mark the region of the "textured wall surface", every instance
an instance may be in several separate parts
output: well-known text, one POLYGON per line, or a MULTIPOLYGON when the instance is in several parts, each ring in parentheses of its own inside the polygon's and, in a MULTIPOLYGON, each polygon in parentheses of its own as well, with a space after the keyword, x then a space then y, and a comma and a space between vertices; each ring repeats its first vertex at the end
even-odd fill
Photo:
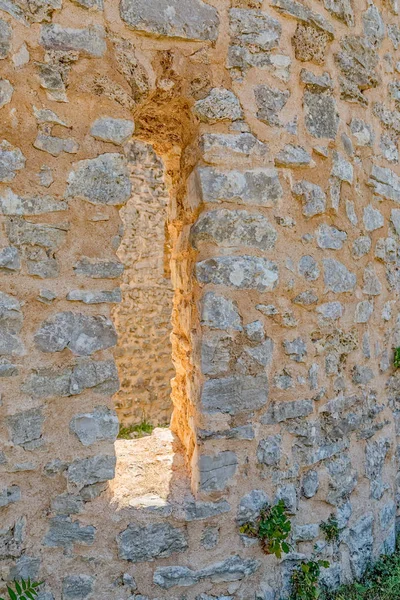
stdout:
MULTIPOLYGON (((1 378, 0 463, 0 581, 29 576, 47 581, 41 600, 129 599, 145 600, 277 600, 290 594, 290 574, 302 558, 318 555, 332 564, 323 574, 323 585, 333 587, 362 574, 371 560, 394 549, 399 496, 398 453, 400 379, 393 367, 393 349, 400 346, 399 293, 400 179, 398 140, 400 133, 400 22, 398 0, 306 0, 104 0, 0 0, 0 217, 0 374, 1 378), (113 352, 125 371, 111 314, 121 299, 123 265, 116 255, 121 242, 120 209, 130 212, 140 167, 132 155, 132 141, 152 145, 164 164, 169 197, 165 230, 173 285, 171 346, 174 363, 172 433, 165 430, 138 442, 115 441, 119 425, 112 398, 120 386, 113 352), (240 524, 256 519, 264 504, 283 498, 293 521, 292 552, 281 561, 264 554, 257 541, 240 534, 240 524), (318 526, 334 513, 341 529, 338 543, 327 545, 318 526)), ((138 332, 148 317, 141 312, 138 332)))
POLYGON ((117 304, 111 316, 118 334, 118 342, 115 354, 121 385, 120 391, 115 397, 116 407, 120 422, 126 424, 147 421, 154 425, 169 423, 172 411, 171 390, 170 382, 174 375, 170 342, 173 293, 169 271, 166 231, 167 210, 169 198, 164 181, 164 167, 150 146, 139 142, 134 142, 127 150, 132 182, 132 197, 120 212, 124 230, 117 255, 125 267, 121 283, 122 302, 117 304))

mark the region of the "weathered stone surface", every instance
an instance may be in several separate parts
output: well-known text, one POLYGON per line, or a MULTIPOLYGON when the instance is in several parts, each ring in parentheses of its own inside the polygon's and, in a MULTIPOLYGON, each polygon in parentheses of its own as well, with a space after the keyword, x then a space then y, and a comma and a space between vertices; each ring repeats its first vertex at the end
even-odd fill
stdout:
POLYGON ((371 177, 368 183, 373 189, 376 194, 386 199, 395 201, 396 203, 400 203, 400 177, 390 169, 381 167, 376 165, 373 165, 371 173, 371 177))
POLYGON ((356 118, 352 118, 350 123, 350 127, 352 134, 357 140, 357 145, 362 147, 365 146, 371 146, 374 139, 374 134, 371 126, 363 120, 356 118))
POLYGON ((240 331, 242 330, 241 319, 237 308, 231 300, 213 292, 207 292, 203 297, 202 301, 201 320, 201 324, 209 327, 213 329, 219 329, 223 330, 232 329, 240 331))
POLYGON ((203 157, 206 162, 215 165, 225 165, 227 162, 236 161, 242 166, 252 166, 254 160, 263 159, 268 154, 268 146, 260 141, 253 135, 249 133, 242 133, 238 135, 227 134, 209 133, 202 136, 201 141, 203 153, 203 157))
POLYGON ((124 266, 122 263, 110 260, 94 259, 84 257, 74 265, 74 270, 75 274, 96 279, 112 279, 120 277, 124 270, 124 266))
POLYGON ((216 40, 218 35, 219 19, 216 9, 199 0, 147 0, 122 0, 120 6, 120 14, 123 21, 134 30, 142 31, 159 36, 175 37, 194 40, 216 40))
POLYGON ((373 545, 373 528, 374 518, 372 514, 368 513, 359 518, 358 520, 349 531, 346 537, 346 542, 349 548, 351 565, 353 574, 357 579, 361 578, 368 566, 372 557, 373 545))
POLYGON ((75 164, 75 169, 71 171, 68 177, 68 186, 66 194, 67 198, 75 197, 80 198, 94 204, 121 205, 125 204, 130 197, 131 193, 131 184, 126 162, 125 158, 121 154, 109 153, 103 154, 93 159, 83 160, 75 164))
POLYGON ((282 26, 278 20, 270 16, 265 12, 257 10, 249 10, 233 8, 229 11, 230 21, 231 44, 248 46, 253 53, 270 50, 279 46, 279 42, 282 31, 282 26))
POLYGON ((12 31, 11 27, 7 22, 0 18, 0 59, 3 59, 7 57, 10 51, 11 45, 11 39, 12 31))
POLYGON ((82 302, 85 304, 117 303, 122 302, 122 294, 120 288, 116 288, 112 290, 100 291, 78 290, 72 290, 67 294, 66 299, 70 301, 77 301, 82 302))
POLYGON ((0 529, 0 558, 3 559, 17 558, 21 556, 23 543, 25 538, 26 524, 26 517, 21 517, 12 525, 0 529))
POLYGON ((380 141, 380 148, 384 157, 387 160, 392 163, 399 163, 399 153, 397 145, 397 141, 387 134, 382 134, 380 141))
POLYGON ((19 148, 14 148, 8 141, 4 140, 0 144, 0 182, 8 182, 13 180, 16 176, 18 171, 25 167, 25 157, 19 148))
POLYGON ((241 106, 239 101, 235 94, 229 90, 222 88, 213 88, 205 98, 197 101, 194 106, 194 112, 202 122, 209 123, 214 123, 222 121, 234 121, 242 118, 243 114, 241 106))
POLYGON ((198 169, 199 176, 203 200, 204 202, 215 203, 224 201, 247 205, 262 206, 274 206, 284 193, 276 170, 260 168, 241 172, 236 170, 226 171, 222 171, 207 167, 198 169))
POLYGON ((244 210, 233 210, 222 209, 203 212, 191 230, 191 243, 196 249, 203 243, 210 243, 215 244, 220 247, 235 248, 240 246, 253 247, 263 250, 270 250, 274 248, 277 237, 277 233, 266 217, 258 213, 251 213, 244 210))
POLYGON ((327 258, 329 259, 323 259, 324 271, 324 280, 326 291, 331 291, 335 293, 339 293, 350 292, 355 288, 357 281, 356 275, 349 271, 344 264, 334 259, 327 258))
POLYGON ((347 240, 347 236, 346 232, 339 230, 335 227, 323 224, 318 228, 316 237, 317 241, 319 247, 323 249, 332 249, 337 250, 343 248, 343 243, 347 240))
POLYGON ((325 213, 326 207, 326 195, 320 186, 304 180, 295 184, 292 189, 294 196, 298 198, 302 201, 303 209, 303 215, 308 218, 310 218, 316 215, 325 213))
POLYGON ((302 84, 303 82, 308 89, 313 92, 321 92, 327 90, 332 90, 334 86, 334 83, 329 73, 325 72, 321 75, 317 75, 312 72, 305 69, 302 69, 300 73, 300 77, 302 84))
POLYGON ((364 285, 362 290, 364 294, 375 296, 381 294, 382 290, 382 285, 376 273, 373 263, 369 263, 365 269, 363 275, 363 279, 364 285))
POLYGON ((10 103, 13 95, 14 89, 9 80, 5 79, 1 79, 0 82, 0 109, 5 106, 5 105, 10 103))
POLYGON ((70 422, 70 428, 71 432, 75 433, 81 443, 85 446, 91 445, 99 441, 106 440, 116 441, 119 430, 119 422, 116 412, 105 407, 100 406, 95 408, 93 412, 75 415, 70 422))
POLYGON ((239 289, 255 289, 259 291, 268 291, 272 290, 276 287, 278 279, 278 269, 276 264, 266 259, 257 257, 245 256, 228 256, 209 259, 196 264, 196 276, 199 282, 206 283, 220 284, 239 289))
POLYGON ((61 494, 52 499, 51 505, 51 509, 54 514, 68 516, 72 514, 78 514, 82 511, 84 506, 84 502, 81 496, 76 495, 72 494, 66 492, 66 493, 61 494))
POLYGON ((272 435, 264 439, 260 440, 257 450, 257 461, 261 464, 268 466, 278 466, 280 462, 281 458, 281 449, 282 439, 280 435, 272 435))
POLYGON ((93 137, 99 140, 113 143, 117 145, 123 144, 131 138, 134 132, 135 125, 133 121, 124 119, 118 119, 110 117, 103 117, 96 120, 91 127, 90 132, 93 137))
POLYGON ((261 420, 262 424, 270 424, 279 423, 291 419, 308 416, 313 412, 313 400, 298 400, 296 401, 272 402, 267 411, 263 416, 261 420))
POLYGON ((94 586, 95 578, 91 576, 87 575, 69 575, 63 579, 62 584, 62 600, 86 600, 92 594, 94 586))
MULTIPOLYGON (((294 35, 292 38, 292 44, 294 48, 296 59, 303 62, 311 61, 320 65, 324 64, 326 57, 328 45, 332 40, 331 34, 311 24, 303 23, 299 22, 294 35)), ((310 86, 309 90, 313 91, 320 92, 321 88, 310 86)))
POLYGON ((228 512, 232 509, 226 500, 220 500, 216 502, 207 502, 201 501, 184 503, 183 512, 183 519, 189 522, 208 519, 228 512))
POLYGON ((238 508, 236 520, 239 526, 249 523, 255 524, 260 514, 261 510, 270 504, 269 496, 262 490, 253 490, 242 498, 238 508))
POLYGON ((52 155, 53 156, 57 157, 64 152, 70 154, 76 154, 79 149, 79 144, 72 138, 62 138, 46 134, 46 133, 39 131, 35 140, 33 144, 35 148, 39 149, 52 155))
POLYGON ((13 485, 7 488, 0 489, 0 508, 5 507, 9 505, 19 501, 21 498, 21 491, 19 487, 15 485, 13 485))
POLYGON ((0 195, 0 213, 11 216, 25 216, 42 214, 67 210, 68 206, 66 202, 56 200, 56 199, 50 196, 33 196, 21 197, 14 193, 10 188, 6 188, 0 195))
POLYGON ((317 471, 311 470, 304 475, 302 482, 302 489, 301 487, 302 494, 305 498, 309 499, 313 497, 317 494, 319 487, 319 479, 317 471))
POLYGON ((255 433, 253 427, 250 425, 244 425, 220 431, 211 431, 202 429, 198 430, 198 435, 199 439, 205 440, 214 439, 253 440, 255 437, 255 433))
POLYGON ((119 557, 134 563, 150 561, 156 558, 161 558, 168 557, 177 552, 183 552, 189 547, 184 529, 176 528, 167 523, 160 523, 143 527, 131 524, 128 528, 120 533, 117 537, 117 542, 119 557))
POLYGON ((214 583, 238 581, 253 574, 259 567, 259 562, 253 559, 241 559, 239 555, 234 555, 222 562, 216 563, 199 570, 193 570, 187 567, 174 566, 164 567, 158 567, 155 571, 153 578, 154 583, 165 589, 169 589, 176 586, 186 587, 194 585, 203 580, 209 580, 214 583))
POLYGON ((327 32, 333 37, 334 29, 330 22, 320 14, 313 11, 301 2, 297 2, 296 0, 273 0, 271 5, 281 13, 287 16, 290 16, 301 22, 311 24, 319 29, 327 32))
POLYGON ((48 50, 71 51, 77 51, 89 57, 99 57, 103 56, 106 50, 105 33, 104 28, 99 25, 92 25, 85 29, 77 29, 62 27, 60 24, 54 24, 43 25, 41 29, 40 44, 48 50))
MULTIPOLYGON (((10 580, 18 580, 25 579, 25 582, 29 577, 33 581, 38 581, 41 562, 40 558, 35 558, 24 554, 19 558, 15 561, 15 565, 10 571, 10 580)), ((38 600, 46 600, 44 599, 40 599, 40 593, 39 591, 38 600)))
POLYGON ((1 378, 17 376, 19 372, 18 368, 19 367, 8 360, 3 358, 4 359, 0 359, 0 376, 1 378))
POLYGON ((202 405, 205 411, 212 413, 217 413, 219 412, 233 415, 260 409, 266 405, 269 390, 267 376, 261 376, 254 377, 250 376, 232 376, 226 378, 209 380, 204 384, 201 399, 202 405))
POLYGON ((64 243, 69 227, 67 224, 62 224, 53 226, 48 224, 32 223, 19 217, 15 217, 9 219, 6 225, 6 229, 8 237, 11 243, 18 247, 22 245, 30 245, 39 246, 48 250, 57 250, 64 243))
POLYGON ((244 353, 241 358, 241 360, 244 359, 244 355, 246 355, 252 358, 255 362, 264 367, 270 364, 272 361, 274 346, 273 340, 269 337, 264 341, 255 347, 251 346, 244 346, 244 353))
POLYGON ((371 497, 377 500, 381 499, 385 490, 388 486, 383 484, 382 477, 385 461, 391 446, 389 439, 385 438, 380 438, 378 439, 367 443, 365 451, 365 475, 370 480, 371 492, 371 497))
POLYGON ((214 456, 202 455, 200 456, 198 464, 199 474, 199 485, 200 491, 217 491, 224 490, 230 483, 236 472, 238 464, 238 460, 236 454, 230 451, 224 451, 214 456))
POLYGON ((352 27, 355 23, 355 19, 353 10, 351 0, 323 0, 325 8, 334 16, 338 19, 342 21, 347 25, 352 27))
POLYGON ((117 336, 113 324, 109 320, 102 316, 90 316, 80 313, 65 312, 58 313, 53 317, 43 322, 41 327, 36 333, 34 337, 35 343, 38 348, 44 352, 60 352, 66 348, 70 349, 72 353, 78 356, 88 356, 101 349, 105 349, 114 346, 117 340, 117 336))
POLYGON ((320 276, 320 271, 317 263, 315 259, 311 256, 305 255, 300 260, 298 266, 298 270, 299 274, 303 276, 307 281, 315 281, 320 276))
POLYGON ((92 526, 81 526, 80 522, 76 520, 72 522, 71 518, 64 516, 57 516, 50 519, 48 531, 43 539, 43 545, 49 547, 60 547, 66 550, 71 550, 75 544, 78 545, 91 546, 94 542, 96 533, 96 529, 92 526))
POLYGON ((370 252, 372 243, 370 237, 366 236, 361 236, 353 242, 352 250, 352 254, 355 259, 358 259, 364 256, 370 252))
POLYGON ((259 85, 254 88, 254 92, 257 106, 258 107, 257 118, 271 126, 282 126, 282 123, 279 117, 279 114, 285 106, 290 96, 290 91, 282 91, 277 88, 274 88, 267 85, 259 85))
POLYGON ((356 308, 355 319, 355 323, 367 323, 372 315, 374 310, 374 307, 372 303, 368 301, 363 301, 358 303, 356 308))
POLYGON ((18 300, 11 296, 0 291, 0 356, 5 355, 22 355, 24 352, 24 347, 19 336, 22 327, 23 317, 21 310, 21 306, 18 300))
POLYGON ((335 54, 335 60, 343 76, 340 81, 341 85, 341 95, 342 99, 352 102, 357 102, 366 106, 368 102, 363 93, 365 90, 376 87, 380 81, 379 76, 376 71, 376 67, 379 61, 379 57, 376 51, 371 45, 368 39, 362 36, 348 35, 341 38, 341 51, 335 54))
POLYGON ((353 167, 351 163, 345 159, 341 153, 334 151, 333 154, 333 161, 332 170, 331 174, 335 177, 342 181, 348 182, 350 185, 353 181, 353 167))
POLYGON ((11 246, 0 249, 0 271, 7 272, 12 272, 19 271, 21 267, 20 257, 19 254, 18 249, 11 246))
POLYGON ((284 340, 283 345, 285 353, 293 360, 297 362, 303 362, 304 358, 307 354, 307 348, 306 344, 302 338, 298 337, 293 340, 284 340))
POLYGON ((293 168, 294 167, 302 167, 309 166, 311 162, 311 156, 306 149, 301 146, 291 144, 287 144, 276 156, 275 161, 276 166, 293 168))
POLYGON ((41 443, 42 429, 45 418, 41 408, 34 408, 8 417, 7 422, 10 431, 13 444, 20 445, 28 449, 34 448, 41 443))
POLYGON ((381 212, 377 209, 375 209, 371 204, 364 208, 363 215, 363 220, 365 228, 368 232, 373 231, 380 228, 384 226, 384 218, 381 212))
POLYGON ((307 129, 311 135, 317 138, 326 138, 335 139, 338 130, 339 120, 339 115, 337 109, 335 100, 332 96, 323 94, 316 94, 306 90, 304 95, 305 123, 307 129))
POLYGON ((83 8, 90 9, 92 9, 103 10, 104 6, 104 4, 103 0, 73 0, 74 2, 83 8))
POLYGON ((328 302, 330 303, 325 303, 321 305, 316 308, 317 312, 321 314, 323 318, 328 319, 334 320, 338 319, 342 316, 343 312, 343 305, 339 302, 328 302))
POLYGON ((116 460, 115 456, 100 455, 87 458, 77 459, 68 467, 67 474, 68 482, 77 486, 80 490, 85 486, 103 482, 113 479, 115 474, 115 468, 116 460))
POLYGON ((201 347, 201 369, 203 374, 208 375, 223 375, 229 371, 230 362, 233 357, 233 340, 232 336, 224 332, 218 331, 203 332, 201 347))

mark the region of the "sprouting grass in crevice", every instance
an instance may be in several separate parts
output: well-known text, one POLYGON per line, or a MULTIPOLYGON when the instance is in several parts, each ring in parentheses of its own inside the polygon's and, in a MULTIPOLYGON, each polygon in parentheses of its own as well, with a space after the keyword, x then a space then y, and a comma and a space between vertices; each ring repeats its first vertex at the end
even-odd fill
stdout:
POLYGON ((144 421, 139 424, 132 425, 126 426, 121 425, 119 430, 118 439, 125 439, 127 440, 140 438, 151 435, 155 427, 155 426, 146 421, 144 421))

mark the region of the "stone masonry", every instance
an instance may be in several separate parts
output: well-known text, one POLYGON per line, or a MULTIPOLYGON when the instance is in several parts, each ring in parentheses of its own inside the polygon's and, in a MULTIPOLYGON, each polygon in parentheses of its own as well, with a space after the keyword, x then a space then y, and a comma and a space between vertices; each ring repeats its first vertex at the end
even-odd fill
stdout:
POLYGON ((399 290, 400 245, 400 7, 397 0, 32 0, 0 0, 0 380, 0 593, 8 581, 25 576, 45 581, 39 600, 279 600, 290 596, 290 574, 301 560, 314 556, 330 560, 321 584, 332 588, 362 575, 370 562, 394 549, 400 501, 400 377, 393 365, 394 349, 400 346, 399 290), (256 519, 264 505, 283 498, 293 523, 292 552, 280 561, 263 553, 257 541, 240 533, 240 525, 256 519), (144 401, 168 413, 167 373, 171 375, 172 427, 144 440, 115 442, 120 419, 129 422, 144 401), (341 531, 336 544, 326 544, 319 525, 333 514, 341 531), (138 391, 137 401, 125 393, 133 381, 138 391), (137 350, 148 333, 148 355, 137 350), (171 314, 171 352, 166 351, 171 314))

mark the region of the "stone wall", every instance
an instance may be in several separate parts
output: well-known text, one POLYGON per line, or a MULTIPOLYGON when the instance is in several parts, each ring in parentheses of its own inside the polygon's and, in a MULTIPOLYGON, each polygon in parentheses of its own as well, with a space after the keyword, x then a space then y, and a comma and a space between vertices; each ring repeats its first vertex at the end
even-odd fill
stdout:
POLYGON ((124 230, 117 255, 125 267, 121 286, 122 302, 116 306, 112 314, 112 319, 118 334, 118 341, 115 357, 122 387, 115 397, 116 408, 120 422, 127 424, 147 421, 154 425, 168 424, 172 413, 171 390, 170 382, 174 375, 171 355, 172 351, 170 341, 173 294, 169 270, 169 256, 166 237, 167 210, 169 198, 164 181, 164 167, 150 146, 139 142, 135 142, 126 148, 132 183, 132 197, 120 212, 124 230))
POLYGON ((40 599, 233 600, 277 600, 290 594, 290 573, 302 559, 316 555, 331 561, 322 582, 331 588, 362 574, 371 560, 394 549, 399 498, 398 484, 399 378, 393 366, 393 349, 400 345, 398 298, 400 169, 398 165, 400 30, 398 1, 307 0, 119 0, 0 0, 1 113, 0 178, 1 247, 0 342, 2 388, 0 432, 1 582, 27 575, 47 581, 40 599), (142 442, 115 442, 119 424, 112 397, 120 387, 113 354, 118 339, 110 314, 120 300, 123 265, 115 255, 121 242, 120 209, 135 197, 131 138, 152 146, 164 163, 169 202, 166 224, 173 290, 172 355, 176 374, 172 383, 172 428, 142 442), (281 561, 264 554, 257 541, 240 533, 241 524, 256 519, 264 504, 283 498, 293 521, 292 552, 281 561), (341 531, 337 544, 327 544, 318 525, 334 513, 341 531))

